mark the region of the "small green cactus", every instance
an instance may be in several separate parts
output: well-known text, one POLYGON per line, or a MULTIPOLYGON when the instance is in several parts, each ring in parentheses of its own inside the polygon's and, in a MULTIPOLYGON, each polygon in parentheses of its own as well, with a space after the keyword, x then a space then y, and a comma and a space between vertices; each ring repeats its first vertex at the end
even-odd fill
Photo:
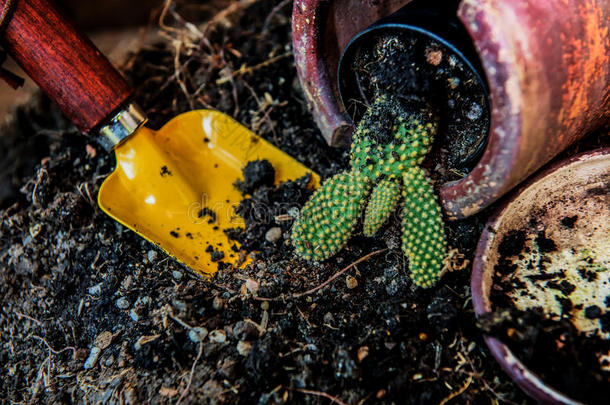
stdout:
POLYGON ((323 184, 305 205, 292 231, 292 240, 297 254, 308 260, 323 260, 333 255, 345 245, 354 231, 371 186, 375 184, 365 211, 363 233, 367 236, 373 236, 393 212, 401 195, 403 199, 402 249, 409 260, 412 279, 418 285, 425 288, 432 286, 438 281, 446 251, 446 244, 441 211, 426 173, 420 166, 431 147, 437 126, 434 116, 427 108, 413 105, 404 107, 393 98, 382 98, 377 100, 367 111, 355 132, 351 150, 351 170, 338 174, 323 184), (394 122, 390 131, 382 125, 388 122, 394 122))
POLYGON ((380 181, 378 185, 373 190, 368 204, 365 213, 363 228, 364 235, 370 237, 374 235, 388 218, 394 210, 400 197, 400 185, 393 179, 386 178, 380 181))
POLYGON ((309 260, 323 260, 332 256, 346 244, 356 225, 369 189, 369 183, 364 175, 356 171, 346 171, 338 174, 325 182, 312 196, 302 209, 304 214, 294 226, 292 232, 292 240, 298 255, 309 260))
POLYGON ((438 281, 446 252, 446 244, 444 228, 440 207, 436 202, 434 192, 424 170, 419 167, 411 167, 403 176, 404 187, 402 193, 404 199, 402 227, 402 250, 408 258, 412 279, 419 285, 425 288, 431 287, 438 281))

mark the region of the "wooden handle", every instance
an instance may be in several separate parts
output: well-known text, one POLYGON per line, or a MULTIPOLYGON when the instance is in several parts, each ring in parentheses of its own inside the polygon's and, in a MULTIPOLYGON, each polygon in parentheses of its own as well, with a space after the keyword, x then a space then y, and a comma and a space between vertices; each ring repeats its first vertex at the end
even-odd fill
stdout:
MULTIPOLYGON (((1 42, 3 47, 52 100, 56 102, 67 117, 83 132, 89 132, 114 115, 117 111, 132 95, 132 89, 122 76, 101 53, 88 38, 81 34, 51 0, 18 0, 14 5, 12 17, 6 25, 1 42)), ((8 0, 0 0, 0 10, 4 7, 8 0)))

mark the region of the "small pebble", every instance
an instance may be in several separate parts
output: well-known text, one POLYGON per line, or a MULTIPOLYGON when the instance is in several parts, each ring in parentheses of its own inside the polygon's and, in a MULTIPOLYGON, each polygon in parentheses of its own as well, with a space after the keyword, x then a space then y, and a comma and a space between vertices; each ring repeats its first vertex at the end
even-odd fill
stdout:
POLYGON ((129 308, 130 304, 128 300, 124 297, 120 297, 116 302, 116 306, 120 309, 124 310, 128 308, 129 308))
POLYGON ((93 347, 90 352, 88 357, 84 364, 84 369, 90 369, 94 367, 101 352, 101 349, 97 347, 93 347))
POLYGON ((209 337, 210 341, 217 343, 225 343, 226 341, 226 333, 222 330, 214 330, 209 333, 209 337))
POLYGON ((263 311, 268 311, 270 306, 270 305, 268 301, 263 301, 261 304, 261 309, 265 310, 263 311))
POLYGON ((214 309, 218 311, 222 310, 224 308, 225 302, 221 297, 217 296, 215 297, 214 298, 212 304, 214 309))
POLYGON ((147 257, 149 262, 153 262, 156 259, 158 255, 157 251, 153 250, 149 250, 147 253, 147 257))
POLYGON ((102 291, 102 283, 100 283, 98 284, 88 288, 88 293, 91 295, 100 295, 102 291))
POLYGON ((139 316, 135 309, 131 309, 129 314, 131 319, 135 322, 138 322, 139 320, 139 316))
POLYGON ((105 361, 104 364, 107 366, 111 366, 114 362, 114 358, 111 354, 105 361))
POLYGON ((473 121, 478 119, 481 117, 483 110, 482 112, 482 108, 479 104, 475 103, 474 102, 471 106, 470 110, 466 113, 466 117, 471 120, 473 121))
POLYGON ((280 239, 282 235, 282 231, 281 228, 277 227, 273 227, 266 232, 265 237, 266 240, 271 243, 275 243, 280 239))
POLYGON ((174 270, 172 273, 173 278, 177 280, 181 280, 183 276, 183 273, 177 270, 174 270))
POLYGON ((358 282, 353 276, 349 275, 347 276, 346 277, 346 284, 348 289, 353 289, 357 287, 358 286, 358 282))
POLYGON ((257 295, 258 291, 260 287, 260 283, 253 279, 250 278, 246 280, 245 284, 248 291, 249 292, 253 295, 257 295))
POLYGON ((112 333, 108 331, 104 331, 97 336, 94 342, 94 345, 100 349, 104 349, 108 347, 110 344, 113 338, 113 334, 112 333))
POLYGON ((244 356, 244 357, 248 355, 251 349, 251 343, 247 341, 239 341, 237 345, 237 350, 240 355, 244 356))
POLYGON ((327 312, 323 317, 324 323, 332 325, 335 320, 335 319, 332 313, 331 312, 327 312))
POLYGON ((253 323, 245 321, 238 321, 233 327, 233 336, 238 340, 249 340, 257 338, 259 335, 259 331, 257 327, 253 323))
POLYGON ((208 335, 208 331, 206 328, 202 327, 194 327, 189 330, 188 335, 190 340, 195 343, 199 343, 203 341, 208 335))

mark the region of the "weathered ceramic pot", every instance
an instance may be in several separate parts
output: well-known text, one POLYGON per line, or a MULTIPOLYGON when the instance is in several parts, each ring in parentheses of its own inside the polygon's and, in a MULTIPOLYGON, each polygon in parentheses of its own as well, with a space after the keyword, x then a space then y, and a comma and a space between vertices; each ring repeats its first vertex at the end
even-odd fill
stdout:
MULTIPOLYGON (((598 320, 587 319, 583 314, 582 303, 586 305, 598 304, 605 308, 603 301, 610 291, 607 272, 597 273, 595 285, 588 285, 588 281, 578 272, 582 251, 587 253, 586 263, 597 263, 606 269, 610 264, 610 147, 582 154, 554 165, 529 181, 509 198, 487 224, 480 239, 473 267, 471 286, 474 309, 477 316, 493 311, 493 303, 490 295, 492 290, 499 291, 494 286, 494 280, 498 281, 498 266, 503 259, 501 245, 506 236, 517 230, 521 232, 525 239, 523 251, 511 259, 516 268, 508 275, 510 282, 522 286, 507 295, 514 306, 523 310, 538 307, 554 318, 569 319, 581 333, 604 335, 598 320), (542 274, 560 274, 575 287, 567 295, 573 308, 567 311, 554 307, 559 305, 555 295, 563 294, 547 286, 548 281, 531 281, 542 274), (544 250, 534 236, 541 233, 553 243, 552 252, 545 255, 539 253, 544 250), (544 273, 528 263, 540 263, 542 257, 547 267, 544 273), (528 294, 520 294, 524 288, 528 294)), ((507 346, 495 337, 485 336, 490 351, 502 367, 525 392, 540 402, 554 404, 579 404, 547 384, 523 364, 507 346)))
MULTIPOLYGON (((491 122, 486 150, 473 170, 463 179, 443 185, 440 190, 443 205, 448 219, 463 218, 482 210, 507 192, 575 141, 610 120, 610 3, 606 0, 549 0, 541 2, 525 0, 463 0, 456 12, 471 36, 488 82, 492 107, 491 122)), ((293 46, 300 80, 318 126, 329 143, 337 144, 351 136, 352 124, 339 100, 336 74, 341 53, 352 38, 382 17, 387 16, 409 3, 409 0, 295 0, 293 14, 293 46)))

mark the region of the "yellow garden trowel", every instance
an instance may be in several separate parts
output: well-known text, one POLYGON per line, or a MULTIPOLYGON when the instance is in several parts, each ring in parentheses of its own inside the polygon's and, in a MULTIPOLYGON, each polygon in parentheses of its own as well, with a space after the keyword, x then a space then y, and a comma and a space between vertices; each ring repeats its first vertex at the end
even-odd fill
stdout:
MULTIPOLYGON (((209 110, 196 110, 177 116, 158 131, 145 128, 146 116, 132 100, 133 91, 122 77, 86 37, 80 34, 51 1, 42 0, 0 1, 0 34, 2 46, 23 69, 83 132, 100 134, 99 141, 106 149, 115 151, 117 167, 101 186, 97 200, 102 210, 119 222, 160 247, 173 257, 200 273, 213 273, 217 268, 212 259, 237 264, 243 263, 245 258, 239 258, 234 243, 228 241, 223 229, 239 227, 244 222, 233 211, 243 196, 233 187, 233 181, 241 176, 241 170, 249 160, 266 159, 274 166, 276 182, 299 178, 311 171, 225 114, 209 110)), ((318 176, 312 173, 311 187, 317 187, 319 180, 318 176)))

